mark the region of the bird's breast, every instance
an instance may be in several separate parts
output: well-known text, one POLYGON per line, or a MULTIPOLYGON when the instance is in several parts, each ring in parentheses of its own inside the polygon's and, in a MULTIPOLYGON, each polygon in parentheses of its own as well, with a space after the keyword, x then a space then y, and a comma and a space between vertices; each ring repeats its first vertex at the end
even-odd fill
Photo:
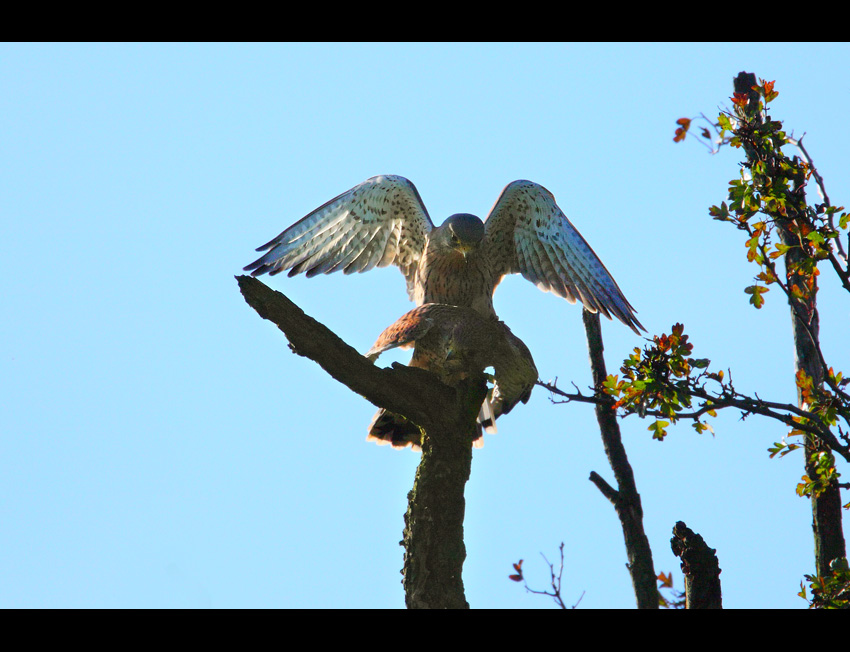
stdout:
POLYGON ((470 251, 466 255, 455 249, 427 251, 423 257, 418 272, 419 285, 416 299, 418 304, 427 303, 440 303, 472 308, 484 315, 489 316, 493 315, 492 298, 495 284, 486 262, 476 250, 470 251))

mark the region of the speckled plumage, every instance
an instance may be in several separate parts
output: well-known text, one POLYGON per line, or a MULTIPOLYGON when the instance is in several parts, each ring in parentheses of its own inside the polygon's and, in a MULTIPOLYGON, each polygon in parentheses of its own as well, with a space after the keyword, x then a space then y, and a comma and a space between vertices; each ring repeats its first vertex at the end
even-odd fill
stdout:
MULTIPOLYGON (((452 215, 435 228, 415 186, 402 176, 375 176, 322 205, 257 250, 267 252, 245 268, 255 276, 289 270, 289 275, 363 271, 392 264, 400 268, 406 280, 409 298, 418 306, 386 330, 370 353, 375 357, 388 347, 416 345, 411 365, 429 369, 451 384, 458 369, 495 366, 496 383, 478 421, 485 427, 494 427, 494 418, 509 411, 519 400, 526 401, 538 376, 529 350, 496 316, 493 305, 493 292, 506 274, 519 273, 545 291, 551 291, 572 303, 579 299, 588 310, 617 318, 637 333, 642 329, 632 308, 606 268, 562 212, 551 193, 535 182, 520 180, 507 184, 484 222, 474 215, 463 213, 452 215)), ((418 442, 419 428, 381 409, 370 426, 370 439, 402 446, 418 442)))
MULTIPOLYGON (((518 402, 527 402, 538 376, 532 356, 525 344, 502 322, 493 317, 482 316, 476 309, 441 304, 427 303, 408 312, 383 331, 366 356, 375 361, 384 351, 397 347, 407 348, 415 344, 415 350, 409 366, 426 369, 437 374, 445 384, 453 386, 473 373, 480 372, 491 365, 494 370, 494 385, 484 409, 479 417, 478 437, 483 429, 494 432, 496 418, 511 411, 518 402)), ((420 429, 401 418, 382 409, 377 412, 370 425, 367 439, 381 443, 390 443, 395 447, 418 446, 420 442, 420 429)))
POLYGON ((545 291, 550 291, 574 303, 577 299, 590 311, 617 318, 638 333, 641 328, 633 309, 604 265, 557 205, 552 194, 540 185, 523 179, 507 185, 480 228, 481 220, 469 214, 453 215, 439 227, 434 226, 415 186, 402 176, 376 176, 329 201, 258 249, 267 253, 244 268, 255 276, 289 270, 289 276, 300 273, 363 272, 378 266, 396 265, 406 278, 409 297, 418 305, 430 302, 470 307, 485 315, 495 316, 492 294, 505 274, 519 273, 545 291))

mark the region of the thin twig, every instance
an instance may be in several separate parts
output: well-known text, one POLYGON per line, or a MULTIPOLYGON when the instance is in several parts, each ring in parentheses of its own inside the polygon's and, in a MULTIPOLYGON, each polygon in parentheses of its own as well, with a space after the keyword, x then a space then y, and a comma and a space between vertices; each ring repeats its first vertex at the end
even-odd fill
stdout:
POLYGON ((550 570, 550 584, 553 592, 542 590, 536 590, 529 587, 526 578, 522 577, 526 591, 533 594, 540 595, 545 595, 551 597, 561 609, 576 609, 585 594, 583 590, 577 601, 570 608, 565 604, 561 595, 562 585, 562 577, 564 565, 564 543, 562 542, 559 547, 560 553, 560 564, 558 573, 556 575, 553 564, 549 562, 544 554, 540 553, 550 570))

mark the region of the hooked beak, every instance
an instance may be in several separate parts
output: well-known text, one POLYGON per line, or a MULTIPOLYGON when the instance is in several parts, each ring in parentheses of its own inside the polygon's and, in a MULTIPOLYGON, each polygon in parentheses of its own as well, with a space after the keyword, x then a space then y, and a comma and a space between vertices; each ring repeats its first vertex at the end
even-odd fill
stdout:
POLYGON ((460 253, 466 258, 475 246, 474 244, 461 242, 458 238, 458 241, 452 243, 453 248, 460 253))

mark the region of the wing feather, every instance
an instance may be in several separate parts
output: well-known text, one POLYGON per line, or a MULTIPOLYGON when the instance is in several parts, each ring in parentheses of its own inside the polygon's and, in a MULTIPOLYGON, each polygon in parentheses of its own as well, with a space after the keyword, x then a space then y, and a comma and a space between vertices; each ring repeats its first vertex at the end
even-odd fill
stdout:
POLYGON ((507 185, 493 207, 485 223, 485 240, 483 244, 496 275, 519 273, 545 291, 551 291, 573 303, 578 299, 591 312, 600 312, 610 319, 612 314, 637 333, 643 328, 635 316, 634 309, 625 297, 614 279, 578 231, 559 208, 552 194, 542 186, 531 181, 519 180, 507 185))
POLYGON ((353 231, 346 233, 344 237, 338 239, 326 250, 336 250, 336 256, 324 256, 320 263, 310 268, 306 274, 311 277, 320 273, 331 273, 340 269, 345 273, 350 273, 349 268, 353 261, 364 252, 380 231, 380 227, 373 227, 371 231, 353 231))
POLYGON ((410 285, 425 247, 427 235, 434 227, 415 186, 403 176, 384 175, 371 178, 322 205, 258 249, 267 252, 245 268, 255 277, 268 272, 272 275, 288 270, 290 276, 303 272, 310 276, 342 270, 346 273, 367 271, 377 266, 395 265, 399 267, 410 285))
POLYGON ((369 239, 362 246, 350 263, 346 264, 343 270, 345 274, 358 273, 368 271, 377 266, 383 258, 384 251, 386 250, 388 238, 390 233, 387 229, 379 228, 374 231, 369 239))

